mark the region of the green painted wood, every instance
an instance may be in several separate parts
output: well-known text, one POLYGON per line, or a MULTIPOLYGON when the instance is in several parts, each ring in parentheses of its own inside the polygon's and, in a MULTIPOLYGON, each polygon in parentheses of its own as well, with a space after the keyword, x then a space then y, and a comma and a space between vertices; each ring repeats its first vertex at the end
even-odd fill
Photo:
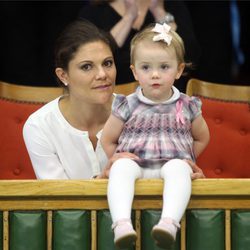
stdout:
POLYGON ((0 246, 0 250, 3 250, 3 212, 0 212, 0 243, 1 241, 0 246))
MULTIPOLYGON (((161 214, 161 210, 143 210, 141 216, 141 231, 142 249, 145 250, 162 250, 162 248, 157 247, 152 237, 151 236, 151 231, 153 227, 153 226, 157 224, 160 218, 161 214)), ((180 230, 177 234, 176 241, 174 245, 171 249, 172 250, 179 250, 180 248, 180 230)))
MULTIPOLYGON (((114 236, 112 228, 111 230, 112 222, 112 221, 110 213, 108 210, 99 210, 97 216, 98 225, 97 228, 97 233, 98 237, 97 242, 98 250, 116 250, 114 243, 114 236)), ((129 248, 127 249, 129 250, 133 250, 136 248, 133 246, 129 248)), ((132 221, 134 221, 134 211, 132 214, 132 221)))
POLYGON ((250 249, 250 211, 248 210, 233 210, 231 213, 231 236, 232 234, 231 242, 232 250, 246 250, 250 249))
POLYGON ((186 215, 187 226, 186 231, 186 241, 187 239, 186 248, 188 250, 225 250, 225 214, 224 210, 187 210, 186 215))
POLYGON ((46 234, 47 236, 46 224, 47 226, 46 217, 46 213, 43 211, 15 211, 10 213, 10 225, 9 223, 10 232, 9 236, 10 242, 10 250, 46 250, 47 246, 47 241, 46 234))
POLYGON ((52 246, 53 244, 53 250, 91 250, 91 220, 90 211, 80 210, 62 210, 53 212, 53 241, 52 246))

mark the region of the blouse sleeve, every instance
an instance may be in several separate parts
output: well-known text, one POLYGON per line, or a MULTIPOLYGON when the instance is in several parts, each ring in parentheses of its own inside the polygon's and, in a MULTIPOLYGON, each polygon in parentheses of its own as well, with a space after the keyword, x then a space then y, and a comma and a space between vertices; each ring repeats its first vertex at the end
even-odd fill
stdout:
POLYGON ((112 105, 112 114, 118 118, 125 122, 129 117, 130 113, 128 102, 126 96, 117 94, 115 97, 115 98, 112 105))
POLYGON ((192 96, 190 99, 189 104, 189 108, 191 117, 191 121, 192 121, 202 113, 201 109, 202 103, 200 99, 200 98, 192 96))

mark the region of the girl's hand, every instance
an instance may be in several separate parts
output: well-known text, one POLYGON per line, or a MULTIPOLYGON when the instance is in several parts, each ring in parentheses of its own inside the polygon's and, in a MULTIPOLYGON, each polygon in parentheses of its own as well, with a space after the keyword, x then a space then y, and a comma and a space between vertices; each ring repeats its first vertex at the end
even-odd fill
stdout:
POLYGON ((139 160, 140 158, 136 155, 132 153, 127 152, 124 152, 120 153, 115 153, 109 160, 107 165, 104 169, 101 175, 97 177, 98 179, 101 178, 107 178, 109 177, 109 173, 112 166, 115 161, 121 158, 127 158, 135 160, 139 160))
POLYGON ((191 175, 191 179, 193 180, 201 178, 206 178, 201 168, 198 167, 193 161, 189 160, 186 159, 185 161, 189 164, 193 171, 193 173, 191 175))

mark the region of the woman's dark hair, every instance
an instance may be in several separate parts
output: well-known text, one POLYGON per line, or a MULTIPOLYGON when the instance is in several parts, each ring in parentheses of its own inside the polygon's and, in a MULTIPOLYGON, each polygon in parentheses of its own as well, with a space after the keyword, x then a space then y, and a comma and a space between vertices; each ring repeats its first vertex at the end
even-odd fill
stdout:
POLYGON ((113 54, 115 50, 115 45, 114 41, 109 33, 107 33, 99 29, 92 23, 84 19, 78 19, 67 25, 60 35, 56 40, 55 53, 55 67, 59 67, 67 71, 69 62, 71 61, 77 51, 82 45, 92 42, 99 41, 103 42, 109 46, 113 54))

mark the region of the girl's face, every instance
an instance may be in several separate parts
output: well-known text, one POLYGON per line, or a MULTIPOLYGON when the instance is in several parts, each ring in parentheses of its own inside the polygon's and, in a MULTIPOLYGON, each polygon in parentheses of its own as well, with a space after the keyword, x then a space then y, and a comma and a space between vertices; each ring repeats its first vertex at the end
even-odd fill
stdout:
POLYGON ((62 81, 68 83, 70 98, 78 99, 79 101, 83 101, 87 102, 91 104, 104 104, 108 102, 112 96, 115 82, 116 74, 116 68, 114 62, 113 54, 108 45, 101 41, 94 42, 88 43, 80 47, 73 58, 69 63, 67 73, 61 69, 61 77, 59 77, 62 81))
POLYGON ((165 101, 171 97, 172 93, 171 89, 175 81, 175 79, 179 79, 184 69, 185 65, 184 63, 178 65, 174 49, 167 49, 163 47, 159 42, 143 41, 136 45, 134 57, 134 63, 131 67, 135 78, 139 83, 142 89, 144 96, 151 100, 155 102, 161 102, 165 101))

